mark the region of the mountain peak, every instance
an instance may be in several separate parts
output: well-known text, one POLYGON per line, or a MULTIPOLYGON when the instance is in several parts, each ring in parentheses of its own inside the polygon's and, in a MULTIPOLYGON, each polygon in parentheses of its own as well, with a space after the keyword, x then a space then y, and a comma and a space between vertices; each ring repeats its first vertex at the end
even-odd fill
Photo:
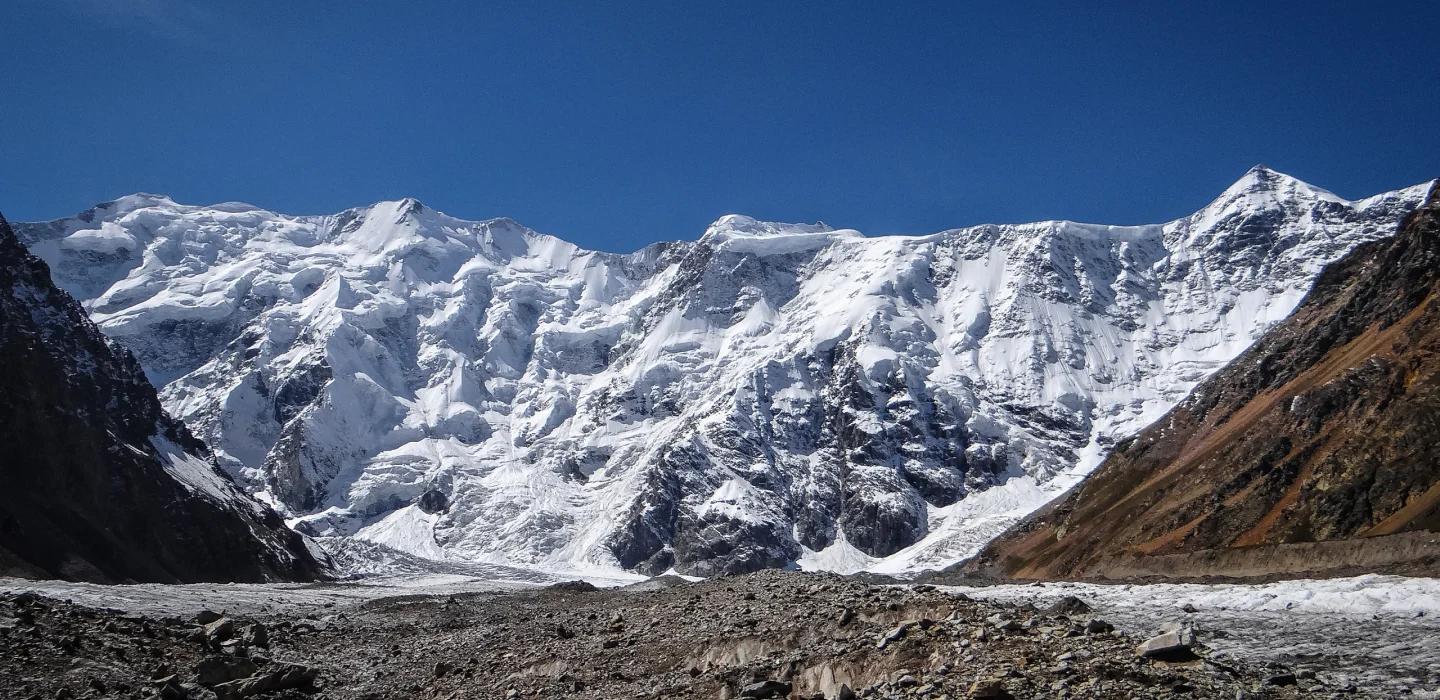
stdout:
POLYGON ((130 211, 142 208, 158 206, 167 206, 171 207, 178 206, 174 200, 167 195, 142 192, 135 192, 97 205, 92 209, 101 210, 130 211))
POLYGON ((806 234, 834 232, 832 228, 822 222, 811 224, 773 222, 761 221, 748 216, 736 214, 729 214, 719 218, 707 228, 706 235, 722 233, 736 233, 755 236, 806 234))
POLYGON ((1288 183, 1301 182, 1290 176, 1275 170, 1263 164, 1257 164, 1246 171, 1244 175, 1233 185, 1231 189, 1243 185, 1250 190, 1256 189, 1277 190, 1288 183))
POLYGON ((1257 164, 1251 168, 1220 195, 1211 206, 1219 205, 1223 207, 1242 199, 1252 199, 1256 197, 1274 200, 1292 198, 1310 200, 1318 199, 1339 202, 1347 201, 1330 192, 1262 164, 1257 164))

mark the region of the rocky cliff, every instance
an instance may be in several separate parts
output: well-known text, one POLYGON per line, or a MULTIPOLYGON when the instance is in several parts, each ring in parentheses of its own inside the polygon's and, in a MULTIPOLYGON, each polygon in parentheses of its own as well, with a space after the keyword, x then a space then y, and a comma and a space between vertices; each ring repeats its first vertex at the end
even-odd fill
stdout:
POLYGON ((52 284, 47 264, 27 252, 4 219, 0 217, 0 446, 0 575, 110 582, 252 581, 313 579, 322 571, 299 535, 286 527, 276 512, 248 498, 215 465, 204 445, 164 412, 156 393, 129 352, 107 340, 75 300, 52 284))
POLYGON ((1406 218, 1395 237, 1367 243, 1326 269, 1294 313, 1232 363, 1201 384, 1171 412, 1134 438, 1118 444, 1107 461, 1079 486, 993 542, 961 572, 1027 578, 1090 578, 1230 576, 1241 577, 1381 571, 1434 575, 1440 572, 1440 265, 1440 188, 1435 188, 1424 206, 1406 218))

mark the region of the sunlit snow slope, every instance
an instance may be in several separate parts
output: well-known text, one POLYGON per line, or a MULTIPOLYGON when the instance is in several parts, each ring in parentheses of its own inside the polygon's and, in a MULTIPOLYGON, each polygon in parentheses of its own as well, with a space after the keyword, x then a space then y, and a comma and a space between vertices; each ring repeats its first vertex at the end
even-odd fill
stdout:
POLYGON ((1086 474, 1117 439, 1140 430, 1292 310, 1321 268, 1359 243, 1385 236, 1424 195, 1426 184, 1352 203, 1265 168, 1256 168, 1197 214, 1164 225, 1113 227, 1060 222, 982 226, 917 237, 865 237, 855 231, 723 217, 694 242, 658 244, 627 256, 587 251, 506 220, 461 222, 406 199, 321 217, 288 217, 245 205, 184 206, 159 196, 133 195, 64 220, 20 226, 20 234, 107 333, 136 352, 171 412, 187 421, 238 479, 312 533, 359 538, 418 556, 568 571, 608 568, 705 574, 785 565, 903 573, 953 563, 1086 474))

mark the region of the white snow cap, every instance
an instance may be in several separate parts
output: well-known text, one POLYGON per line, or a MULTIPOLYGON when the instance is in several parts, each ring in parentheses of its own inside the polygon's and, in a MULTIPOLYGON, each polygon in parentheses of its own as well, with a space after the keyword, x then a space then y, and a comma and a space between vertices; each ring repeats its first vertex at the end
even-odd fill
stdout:
POLYGON ((728 214, 718 219, 707 228, 706 236, 719 233, 734 233, 758 236, 777 235, 827 233, 835 230, 820 221, 814 224, 768 222, 758 220, 751 217, 737 214, 728 214))

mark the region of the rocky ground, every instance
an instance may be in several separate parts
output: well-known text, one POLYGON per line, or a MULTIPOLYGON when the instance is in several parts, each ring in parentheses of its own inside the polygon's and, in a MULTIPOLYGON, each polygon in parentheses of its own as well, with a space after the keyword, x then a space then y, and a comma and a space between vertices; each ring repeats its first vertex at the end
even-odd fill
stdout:
POLYGON ((1320 669, 1261 664, 1211 653, 1206 643, 1225 631, 1176 627, 1158 638, 1111 626, 1076 597, 1049 601, 1043 610, 1022 602, 985 602, 926 586, 881 586, 841 577, 768 571, 695 583, 665 577, 625 588, 598 590, 583 582, 530 590, 390 597, 353 605, 320 604, 307 612, 255 613, 231 617, 220 611, 166 618, 93 608, 26 593, 0 596, 0 695, 11 698, 519 698, 560 696, 594 698, 741 697, 860 698, 1271 698, 1360 694, 1388 696, 1406 691, 1353 685, 1320 669))

